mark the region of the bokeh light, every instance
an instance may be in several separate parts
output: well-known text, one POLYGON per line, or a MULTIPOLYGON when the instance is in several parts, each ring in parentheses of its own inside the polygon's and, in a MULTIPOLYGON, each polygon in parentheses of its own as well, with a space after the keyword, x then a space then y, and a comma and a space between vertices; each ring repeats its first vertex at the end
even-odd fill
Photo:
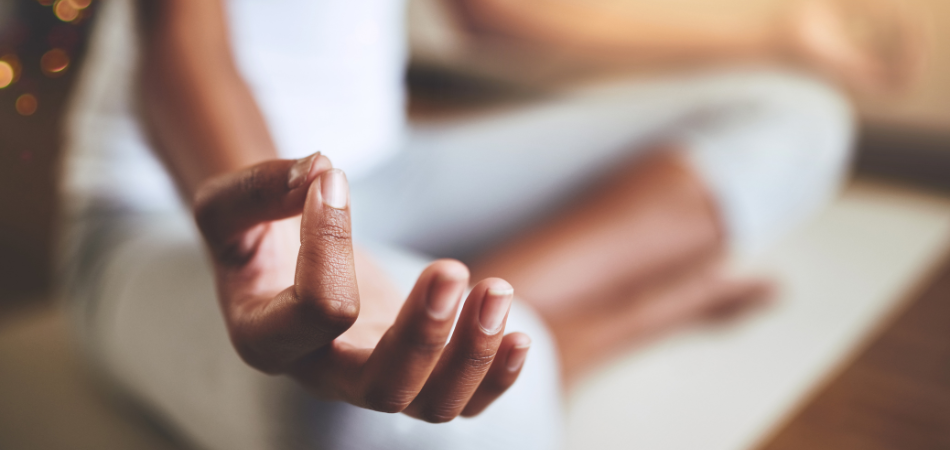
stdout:
POLYGON ((48 76, 57 76, 63 72, 68 66, 70 61, 68 56, 64 50, 55 48, 46 52, 41 59, 41 67, 43 72, 48 76))
POLYGON ((4 88, 8 86, 13 82, 14 76, 14 71, 12 67, 8 62, 4 61, 0 61, 0 89, 4 88))
POLYGON ((53 8, 56 17, 65 22, 70 22, 78 18, 80 11, 70 0, 57 0, 53 8))
POLYGON ((0 60, 8 64, 11 68, 13 72, 13 77, 11 83, 16 83, 19 79, 22 72, 22 65, 19 58, 14 54, 10 53, 2 56, 0 60))
POLYGON ((81 10, 86 8, 90 6, 92 0, 68 0, 75 8, 81 10))
POLYGON ((19 96, 16 101, 16 109, 19 114, 25 116, 29 116, 35 113, 38 107, 38 102, 35 96, 31 94, 27 93, 19 96))

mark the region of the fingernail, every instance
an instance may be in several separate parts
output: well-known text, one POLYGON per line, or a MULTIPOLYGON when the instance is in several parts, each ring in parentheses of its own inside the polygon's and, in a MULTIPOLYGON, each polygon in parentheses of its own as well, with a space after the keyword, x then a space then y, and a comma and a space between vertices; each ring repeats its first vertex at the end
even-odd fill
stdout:
POLYGON ((309 177, 312 169, 313 163, 320 154, 320 152, 317 152, 306 157, 299 159, 292 167, 289 174, 288 187, 292 190, 302 185, 309 177))
POLYGON ((519 370, 523 365, 526 359, 527 354, 530 347, 530 341, 527 345, 514 347, 510 350, 506 364, 508 371, 515 372, 519 370))
POLYGON ((497 333, 500 329, 510 306, 514 290, 510 288, 496 288, 488 289, 480 311, 480 324, 486 333, 491 334, 497 333))
POLYGON ((439 276, 434 282, 428 295, 426 308, 431 317, 437 320, 444 320, 451 316, 465 289, 465 281, 461 279, 456 279, 439 276))
POLYGON ((321 175, 321 192, 323 199, 325 205, 337 209, 346 209, 349 199, 348 183, 345 175, 342 170, 336 169, 332 169, 321 175))

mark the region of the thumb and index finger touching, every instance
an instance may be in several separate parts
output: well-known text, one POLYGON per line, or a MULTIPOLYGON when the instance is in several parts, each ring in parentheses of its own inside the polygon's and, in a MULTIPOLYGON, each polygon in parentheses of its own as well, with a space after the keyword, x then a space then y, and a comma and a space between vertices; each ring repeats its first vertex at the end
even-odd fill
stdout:
POLYGON ((232 339, 240 355, 251 365, 266 372, 279 372, 301 357, 327 344, 352 325, 359 313, 359 297, 356 282, 349 213, 349 190, 345 174, 332 166, 327 158, 318 153, 299 160, 274 160, 261 163, 244 170, 213 179, 199 189, 194 202, 195 219, 219 267, 239 267, 251 257, 259 239, 269 222, 302 214, 300 243, 294 284, 272 298, 232 305, 222 299, 232 339))
MULTIPOLYGON (((337 352, 331 343, 357 320, 360 308, 351 236, 349 188, 344 172, 332 168, 328 159, 318 154, 299 160, 273 160, 212 180, 200 189, 194 204, 195 217, 216 261, 220 295, 231 340, 240 356, 251 366, 268 373, 306 374, 315 367, 308 355, 329 355, 335 366, 329 378, 339 381, 322 387, 346 391, 347 385, 360 387, 359 378, 352 376, 370 353, 364 352, 354 359, 354 354, 337 352), (249 264, 260 236, 264 236, 269 222, 301 215, 300 246, 293 285, 276 294, 255 297, 242 287, 254 286, 254 277, 267 275, 266 266, 274 261, 249 264)), ((526 351, 525 336, 516 333, 502 339, 500 334, 490 336, 469 326, 451 341, 458 342, 450 351, 453 356, 438 372, 437 380, 428 379, 443 352, 425 342, 443 344, 452 322, 441 322, 435 339, 420 339, 419 320, 411 321, 413 330, 397 329, 393 335, 404 339, 389 338, 394 353, 378 356, 380 377, 367 379, 379 381, 384 395, 404 396, 400 409, 410 401, 419 406, 415 414, 440 419, 477 414, 515 382, 526 351), (483 362, 493 360, 500 346, 506 362, 490 370, 483 362), (441 407, 452 414, 439 415, 441 407)), ((445 263, 429 269, 431 277, 445 276, 445 263)), ((428 310, 428 306, 419 309, 420 298, 403 314, 428 310)), ((475 318, 475 303, 469 303, 467 318, 475 318)), ((361 388, 377 386, 371 382, 361 388)))
POLYGON ((296 216, 302 212, 310 184, 322 173, 332 168, 329 159, 319 153, 297 160, 272 160, 263 162, 240 171, 226 174, 207 181, 198 189, 193 202, 193 209, 196 221, 215 258, 222 262, 228 262, 228 258, 244 256, 239 245, 245 234, 256 226, 272 221, 296 216))

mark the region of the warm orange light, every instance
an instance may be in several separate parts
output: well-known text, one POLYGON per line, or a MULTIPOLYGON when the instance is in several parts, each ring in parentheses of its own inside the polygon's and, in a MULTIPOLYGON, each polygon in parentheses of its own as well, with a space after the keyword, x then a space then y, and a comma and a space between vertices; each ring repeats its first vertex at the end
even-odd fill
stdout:
POLYGON ((4 88, 8 86, 13 82, 14 76, 14 71, 12 67, 8 62, 4 61, 0 61, 0 89, 4 88))
POLYGON ((53 49, 48 51, 41 57, 41 67, 44 73, 48 76, 57 76, 67 68, 69 64, 69 57, 62 49, 53 49))
POLYGON ((33 95, 28 93, 20 95, 17 99, 15 105, 18 113, 24 116, 29 116, 35 113, 37 109, 38 105, 37 98, 33 95))
POLYGON ((16 55, 11 53, 12 54, 7 54, 0 57, 0 61, 2 61, 10 65, 12 69, 13 73, 13 77, 11 83, 17 82, 20 77, 22 70, 22 65, 19 59, 16 55))
POLYGON ((68 0, 57 0, 53 8, 56 17, 65 22, 70 22, 76 19, 79 15, 80 10, 73 5, 73 3, 68 0))
POLYGON ((68 0, 75 8, 81 10, 86 8, 90 6, 91 2, 91 0, 68 0))

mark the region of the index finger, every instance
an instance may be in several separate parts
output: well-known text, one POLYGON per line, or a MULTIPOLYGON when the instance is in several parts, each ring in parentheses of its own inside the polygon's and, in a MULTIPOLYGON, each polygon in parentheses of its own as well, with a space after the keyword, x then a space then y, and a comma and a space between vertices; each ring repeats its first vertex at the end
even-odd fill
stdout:
POLYGON ((215 258, 222 263, 242 262, 250 251, 242 242, 248 230, 261 224, 298 215, 302 210, 311 185, 317 175, 331 168, 331 162, 319 152, 298 160, 273 160, 264 162, 240 171, 219 176, 204 183, 198 190, 193 201, 193 206, 196 222, 215 258))

